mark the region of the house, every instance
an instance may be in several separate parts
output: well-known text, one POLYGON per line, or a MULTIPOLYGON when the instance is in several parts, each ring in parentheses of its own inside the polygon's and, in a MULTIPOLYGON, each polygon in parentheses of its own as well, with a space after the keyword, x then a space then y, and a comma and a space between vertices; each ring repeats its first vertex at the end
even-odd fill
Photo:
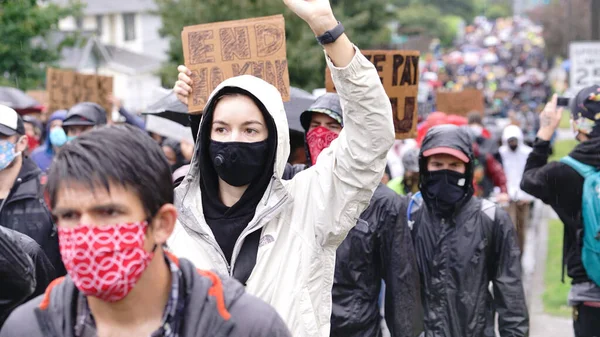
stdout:
MULTIPOLYGON (((59 21, 60 32, 56 32, 56 40, 60 41, 68 32, 78 31, 82 40, 74 47, 64 48, 59 63, 61 68, 74 70, 84 73, 92 73, 114 77, 113 90, 115 95, 122 100, 126 109, 135 112, 139 112, 156 101, 156 95, 162 93, 161 82, 158 73, 162 63, 167 57, 168 41, 160 37, 158 31, 162 25, 160 17, 151 12, 157 9, 153 0, 80 0, 84 5, 82 16, 77 18, 71 17, 59 21)), ((68 3, 68 0, 49 0, 59 5, 68 3)))

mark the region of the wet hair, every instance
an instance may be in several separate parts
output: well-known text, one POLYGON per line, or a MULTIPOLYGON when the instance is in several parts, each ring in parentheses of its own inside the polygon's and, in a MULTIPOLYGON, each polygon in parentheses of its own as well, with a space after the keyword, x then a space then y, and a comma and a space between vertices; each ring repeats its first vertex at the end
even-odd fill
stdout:
POLYGON ((160 145, 144 132, 138 128, 127 125, 101 127, 88 132, 63 146, 56 156, 49 173, 47 184, 47 191, 51 207, 55 207, 58 190, 63 187, 68 188, 69 183, 77 183, 87 185, 92 193, 97 188, 105 188, 110 194, 110 184, 115 184, 134 192, 140 199, 148 217, 152 218, 163 205, 175 202, 170 167, 160 145))

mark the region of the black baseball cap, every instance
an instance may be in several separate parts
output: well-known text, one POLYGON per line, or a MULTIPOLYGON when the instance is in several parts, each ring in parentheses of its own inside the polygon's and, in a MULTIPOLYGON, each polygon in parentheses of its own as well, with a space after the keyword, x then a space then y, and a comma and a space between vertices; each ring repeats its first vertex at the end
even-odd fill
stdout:
POLYGON ((75 105, 68 111, 65 119, 63 122, 63 127, 76 126, 98 126, 107 124, 106 111, 103 107, 95 103, 89 102, 84 102, 75 105))
POLYGON ((591 137, 596 137, 600 136, 600 86, 596 85, 592 85, 581 90, 571 101, 571 112, 573 120, 579 130, 591 137))
POLYGON ((23 135, 25 134, 24 124, 22 119, 15 110, 9 107, 4 105, 0 105, 0 135, 7 136, 11 136, 16 134, 23 135))

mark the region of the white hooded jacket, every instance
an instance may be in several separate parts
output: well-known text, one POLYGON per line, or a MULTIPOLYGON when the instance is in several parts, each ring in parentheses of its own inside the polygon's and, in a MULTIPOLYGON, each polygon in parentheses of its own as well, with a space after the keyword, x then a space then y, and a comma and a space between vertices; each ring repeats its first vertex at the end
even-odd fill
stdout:
POLYGON ((528 156, 532 152, 532 148, 524 144, 524 138, 522 130, 517 125, 509 125, 504 129, 502 139, 503 145, 500 147, 499 152, 502 158, 503 165, 507 181, 507 187, 509 196, 511 201, 531 201, 535 199, 534 197, 521 190, 520 186, 523 176, 528 156), (518 148, 513 152, 508 145, 508 138, 518 138, 518 148))
POLYGON ((257 207, 254 217, 236 241, 230 267, 204 217, 202 207, 198 158, 198 142, 188 175, 176 190, 176 203, 179 213, 178 223, 168 242, 170 248, 176 255, 189 259, 200 269, 212 269, 222 274, 231 274, 244 239, 254 231, 262 231, 255 266, 246 283, 246 290, 273 306, 289 327, 294 337, 329 336, 332 300, 331 295, 335 263, 335 252, 368 204, 383 175, 386 163, 386 155, 394 140, 394 135, 391 105, 373 65, 356 48, 356 55, 346 68, 337 68, 327 59, 344 113, 344 128, 337 139, 319 155, 317 163, 288 181, 281 180, 290 149, 287 120, 280 94, 273 86, 253 76, 240 76, 225 81, 214 91, 213 95, 226 86, 238 87, 248 91, 261 101, 274 119, 277 130, 278 141, 273 178, 257 207))

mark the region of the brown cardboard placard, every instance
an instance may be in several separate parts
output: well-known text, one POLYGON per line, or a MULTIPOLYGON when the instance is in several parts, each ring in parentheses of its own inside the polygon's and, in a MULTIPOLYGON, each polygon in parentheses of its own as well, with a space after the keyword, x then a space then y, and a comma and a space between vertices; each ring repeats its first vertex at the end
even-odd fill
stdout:
POLYGON ((69 109, 74 105, 83 102, 93 102, 102 106, 107 111, 107 120, 111 119, 112 106, 108 99, 108 95, 113 92, 113 78, 110 76, 83 74, 68 70, 48 68, 46 84, 48 97, 48 113, 50 114, 59 109, 69 109))
MULTIPOLYGON (((403 50, 361 50, 362 54, 375 65, 383 85, 392 105, 395 134, 396 139, 416 138, 416 128, 418 120, 418 105, 417 100, 419 77, 419 70, 418 66, 420 54, 419 51, 403 50)), ((326 68, 326 91, 331 92, 335 92, 335 90, 330 70, 326 68)))
POLYGON ((436 110, 442 112, 449 114, 453 114, 465 116, 471 112, 476 111, 483 114, 485 109, 484 98, 482 91, 477 89, 469 88, 459 92, 446 92, 438 91, 436 95, 436 110))
POLYGON ((193 90, 188 102, 188 111, 197 112, 203 109, 212 91, 222 82, 226 79, 240 75, 249 74, 260 78, 274 85, 279 91, 284 101, 289 101, 290 85, 286 53, 285 30, 285 23, 282 15, 275 15, 266 17, 213 23, 184 27, 182 37, 184 58, 186 67, 192 71, 193 90))

